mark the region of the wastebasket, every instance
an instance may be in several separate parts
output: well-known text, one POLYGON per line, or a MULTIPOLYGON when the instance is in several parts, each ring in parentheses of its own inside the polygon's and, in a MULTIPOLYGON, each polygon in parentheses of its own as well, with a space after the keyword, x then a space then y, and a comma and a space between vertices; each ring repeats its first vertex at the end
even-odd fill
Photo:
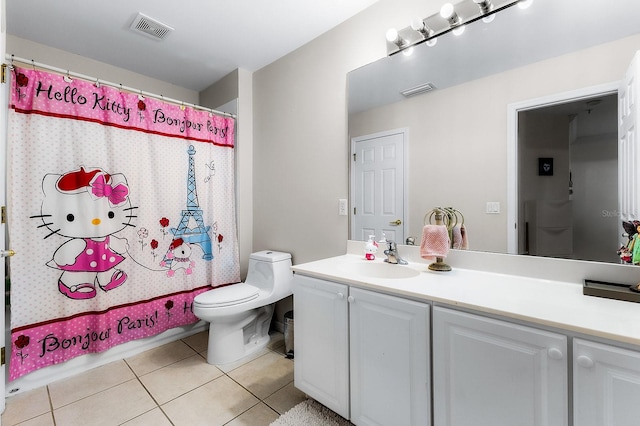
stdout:
POLYGON ((284 329, 285 355, 288 358, 293 358, 294 354, 294 316, 293 311, 289 311, 284 314, 284 322, 285 320, 284 329))

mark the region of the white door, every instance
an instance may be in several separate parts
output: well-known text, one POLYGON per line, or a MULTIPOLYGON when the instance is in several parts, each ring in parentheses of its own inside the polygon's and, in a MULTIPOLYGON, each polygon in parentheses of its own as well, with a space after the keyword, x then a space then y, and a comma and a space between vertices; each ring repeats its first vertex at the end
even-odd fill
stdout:
POLYGON ((637 426, 640 422, 640 359, 640 353, 601 344, 575 339, 573 368, 574 426, 637 426))
MULTIPOLYGON (((7 95, 9 91, 7 87, 8 83, 8 78, 6 83, 0 84, 0 174, 0 206, 6 206, 6 150, 7 106, 8 104, 7 95)), ((4 61, 6 48, 5 1, 0 1, 0 60, 4 61)), ((0 366, 0 414, 5 410, 5 387, 6 363, 0 366)), ((0 347, 4 352, 5 348, 5 311, 6 307, 4 299, 4 292, 2 292, 2 304, 3 308, 0 315, 0 347)), ((4 250, 6 245, 5 236, 6 228, 4 219, 0 225, 0 250, 4 250)), ((0 256, 0 271, 4 277, 5 272, 5 258, 0 256)), ((7 78, 9 73, 7 69, 7 78)), ((7 350, 7 359, 9 354, 7 350)), ((2 288, 5 287, 3 282, 2 288)))
POLYGON ((387 239, 404 245, 405 231, 405 210, 404 205, 406 197, 404 185, 405 179, 405 150, 408 134, 406 128, 392 131, 363 136, 352 139, 352 197, 353 216, 351 238, 355 240, 367 241, 369 235, 375 235, 378 241, 384 232, 387 239))
POLYGON ((429 304, 417 302, 359 289, 351 288, 349 297, 350 321, 350 343, 351 422, 360 425, 386 425, 390 426, 413 425, 429 426, 431 420, 430 409, 429 336, 429 304))
POLYGON ((568 422, 568 386, 567 345, 566 336, 439 307, 433 307, 433 348, 434 426, 566 426, 568 422))
POLYGON ((640 52, 637 52, 628 68, 625 76, 621 83, 618 93, 618 114, 619 118, 618 139, 618 186, 620 219, 624 221, 633 220, 640 220, 640 197, 638 193, 640 189, 640 172, 638 168, 640 164, 640 149, 638 149, 638 129, 640 109, 638 107, 638 101, 640 82, 640 52))
POLYGON ((296 274, 294 280, 295 344, 294 381, 295 387, 345 418, 349 419, 349 382, 348 321, 347 286, 296 274))

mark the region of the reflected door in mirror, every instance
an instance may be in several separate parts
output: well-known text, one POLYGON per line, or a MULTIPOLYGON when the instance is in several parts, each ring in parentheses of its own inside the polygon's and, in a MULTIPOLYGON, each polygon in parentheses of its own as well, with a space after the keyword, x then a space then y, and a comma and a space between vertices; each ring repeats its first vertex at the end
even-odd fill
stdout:
POLYGON ((370 235, 375 235, 377 240, 384 234, 386 238, 402 244, 404 240, 404 179, 406 130, 403 129, 352 138, 352 204, 354 208, 352 226, 352 240, 367 240, 370 235))

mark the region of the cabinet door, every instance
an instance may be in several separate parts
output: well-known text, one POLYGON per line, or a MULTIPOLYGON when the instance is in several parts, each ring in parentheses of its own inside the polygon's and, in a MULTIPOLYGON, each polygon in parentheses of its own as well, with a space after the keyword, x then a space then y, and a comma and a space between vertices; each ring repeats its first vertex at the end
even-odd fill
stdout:
POLYGON ((574 366, 573 385, 574 407, 574 426, 636 426, 640 424, 640 353, 601 344, 575 339, 574 344, 574 366))
POLYGON ((347 286, 296 274, 294 280, 295 344, 294 381, 296 387, 343 417, 349 418, 348 323, 347 286))
POLYGON ((418 425, 425 426, 430 424, 429 338, 429 305, 364 290, 351 288, 349 297, 351 354, 350 359, 351 401, 351 422, 360 425, 418 425))
POLYGON ((567 343, 566 336, 443 308, 435 307, 433 317, 433 348, 434 424, 438 426, 537 426, 568 425, 567 343))

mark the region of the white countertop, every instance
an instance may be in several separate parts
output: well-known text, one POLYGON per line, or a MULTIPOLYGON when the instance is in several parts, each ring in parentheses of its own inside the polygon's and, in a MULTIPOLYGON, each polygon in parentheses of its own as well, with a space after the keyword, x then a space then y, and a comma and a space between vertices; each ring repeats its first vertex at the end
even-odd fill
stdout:
POLYGON ((428 270, 428 263, 412 262, 407 265, 390 265, 383 262, 384 255, 372 261, 365 260, 362 254, 346 254, 339 256, 293 266, 293 272, 305 275, 419 300, 438 302, 552 327, 640 346, 640 303, 628 302, 583 295, 582 283, 556 281, 530 277, 466 269, 454 265, 451 272, 436 272, 428 270), (396 279, 373 278, 352 271, 353 263, 381 263, 390 268, 409 268, 420 272, 415 277, 396 279))

